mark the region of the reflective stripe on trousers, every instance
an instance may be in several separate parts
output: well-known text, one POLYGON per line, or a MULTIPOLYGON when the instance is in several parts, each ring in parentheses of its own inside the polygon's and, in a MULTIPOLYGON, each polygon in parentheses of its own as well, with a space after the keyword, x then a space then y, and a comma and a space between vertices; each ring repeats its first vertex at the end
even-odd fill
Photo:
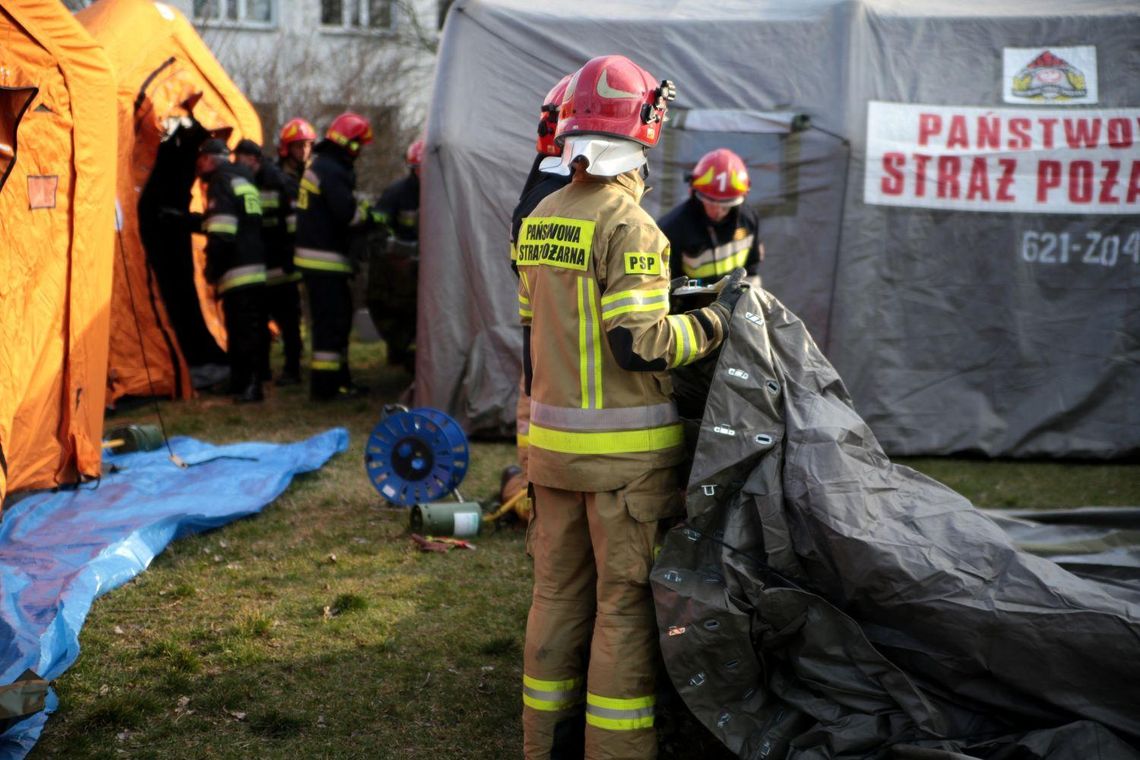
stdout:
POLYGON ((654 721, 655 699, 653 695, 626 699, 605 697, 588 692, 586 702, 586 724, 604 729, 616 731, 626 731, 652 728, 654 721))
POLYGON ((523 678, 523 704, 537 710, 550 712, 561 711, 581 703, 583 699, 584 679, 580 677, 556 681, 533 678, 524 673, 523 678))
POLYGON ((294 263, 296 268, 332 272, 352 272, 352 263, 348 256, 331 251, 299 247, 295 248, 294 263))
POLYGON ((241 286, 256 284, 264 284, 266 280, 266 273, 265 266, 259 264, 235 267, 228 270, 220 278, 217 289, 220 294, 241 286))
POLYGON ((341 354, 337 352, 319 351, 314 351, 312 354, 310 368, 315 371, 340 371, 342 360, 341 354))

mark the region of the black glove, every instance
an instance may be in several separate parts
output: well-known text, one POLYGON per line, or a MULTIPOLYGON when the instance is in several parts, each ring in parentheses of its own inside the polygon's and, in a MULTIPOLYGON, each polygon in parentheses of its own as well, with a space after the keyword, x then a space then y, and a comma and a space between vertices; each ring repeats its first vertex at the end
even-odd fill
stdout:
POLYGON ((685 276, 682 276, 671 279, 669 286, 669 291, 672 292, 681 287, 687 285, 689 278, 685 276))
POLYGON ((731 315, 740 296, 750 287, 743 281, 748 274, 744 268, 738 267, 722 280, 716 303, 723 305, 731 315))

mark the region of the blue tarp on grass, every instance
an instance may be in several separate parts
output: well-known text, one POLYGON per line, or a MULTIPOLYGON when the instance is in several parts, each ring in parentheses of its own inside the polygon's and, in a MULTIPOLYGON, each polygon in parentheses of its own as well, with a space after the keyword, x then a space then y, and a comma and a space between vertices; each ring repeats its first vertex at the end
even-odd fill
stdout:
MULTIPOLYGON (((317 469, 348 446, 348 432, 339 427, 294 444, 245 443, 218 447, 188 438, 171 439, 171 448, 189 467, 182 469, 172 463, 166 450, 106 456, 102 481, 66 491, 37 493, 16 503, 0 519, 0 685, 12 683, 29 667, 46 680, 58 678, 79 655, 78 635, 95 598, 121 585, 143 571, 171 541, 186 535, 211 529, 259 512, 285 490, 295 475, 317 469)), ((22 759, 36 742, 57 700, 51 694, 47 711, 28 718, 0 735, 0 760, 22 759)))

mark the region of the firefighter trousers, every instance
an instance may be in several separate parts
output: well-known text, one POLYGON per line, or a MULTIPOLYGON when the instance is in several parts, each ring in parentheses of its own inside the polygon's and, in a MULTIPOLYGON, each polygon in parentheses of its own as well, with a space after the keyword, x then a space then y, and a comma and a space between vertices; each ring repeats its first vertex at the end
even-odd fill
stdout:
POLYGON ((534 557, 534 587, 526 634, 523 693, 524 755, 530 760, 576 756, 594 760, 656 758, 657 750, 654 716, 658 645, 657 627, 648 577, 658 548, 672 519, 684 510, 673 469, 652 470, 615 492, 571 492, 533 484, 535 503, 528 534, 528 549, 534 557))
POLYGON ((302 347, 300 328, 301 317, 299 287, 296 281, 271 285, 266 288, 266 296, 268 316, 276 323, 282 338, 284 353, 284 361, 283 370, 285 374, 299 376, 302 347))
POLYGON ((269 339, 268 327, 265 312, 265 285, 257 284, 226 291, 222 296, 222 300, 228 347, 227 354, 230 367, 229 391, 238 394, 246 390, 252 383, 267 380, 262 374, 263 368, 268 363, 269 339))
POLYGON ((517 460, 520 472, 509 479, 501 490, 501 498, 504 502, 528 488, 527 472, 529 448, 530 396, 526 393, 525 382, 525 376, 520 376, 516 414, 516 428, 517 460))
POLYGON ((351 379, 348 366, 348 349, 353 313, 351 290, 348 276, 313 273, 306 271, 303 276, 308 294, 312 325, 312 342, 310 384, 311 396, 315 399, 328 399, 337 397, 339 388, 351 386, 351 379))

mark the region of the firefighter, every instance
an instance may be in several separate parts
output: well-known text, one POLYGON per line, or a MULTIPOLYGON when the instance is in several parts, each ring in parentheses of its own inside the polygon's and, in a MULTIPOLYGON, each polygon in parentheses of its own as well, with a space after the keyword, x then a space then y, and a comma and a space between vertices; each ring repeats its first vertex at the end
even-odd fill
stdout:
MULTIPOLYGON (((300 384, 300 359, 301 349, 299 296, 297 290, 298 275, 293 268, 293 241, 295 230, 295 204, 298 185, 274 164, 264 160, 260 146, 252 140, 242 139, 235 149, 235 160, 251 170, 259 190, 262 209, 262 240, 266 263, 266 285, 265 296, 267 316, 277 324, 284 346, 284 368, 276 383, 279 387, 300 384)), ((264 369, 264 375, 268 380, 270 371, 268 365, 264 369)))
POLYGON ((353 313, 350 284, 354 269, 349 250, 351 229, 366 223, 368 209, 365 204, 358 204, 354 196, 355 180, 354 164, 363 146, 373 141, 369 119, 352 112, 344 112, 332 121, 323 139, 314 148, 314 158, 301 179, 297 203, 298 211, 294 265, 302 274, 308 294, 312 321, 312 345, 310 383, 311 396, 315 401, 359 397, 365 389, 352 383, 348 365, 348 347, 353 313))
POLYGON ((384 246, 370 255, 367 292, 369 313, 378 332, 383 336, 388 348, 387 360, 390 365, 403 365, 408 372, 414 371, 414 347, 417 309, 419 221, 420 186, 419 171, 424 151, 424 140, 416 139, 406 150, 405 158, 408 174, 385 189, 373 209, 372 221, 387 228, 389 236, 384 246))
MULTIPOLYGON (((570 169, 561 162, 562 147, 554 139, 560 105, 571 76, 566 74, 547 94, 540 109, 536 142, 537 153, 512 216, 510 236, 510 250, 511 266, 517 277, 516 254, 516 242, 522 220, 547 196, 570 183, 570 169)), ((530 406, 530 398, 526 391, 524 378, 520 376, 516 421, 516 436, 518 463, 504 469, 500 483, 500 500, 506 504, 529 486, 526 476, 530 406)))
POLYGON ((521 224, 517 246, 520 312, 524 329, 524 370, 531 395, 528 473, 536 499, 528 538, 534 561, 534 588, 527 626, 523 683, 524 752, 527 758, 549 758, 553 752, 572 754, 583 741, 587 758, 647 758, 656 756, 654 716, 657 633, 648 575, 668 520, 682 515, 683 505, 674 467, 684 456, 682 427, 670 395, 667 370, 703 358, 723 341, 744 271, 725 279, 714 304, 683 314, 669 315, 669 245, 653 220, 640 206, 647 149, 657 144, 673 86, 668 80, 657 84, 647 72, 623 56, 592 58, 572 77, 562 103, 555 137, 563 143, 563 164, 576 167, 571 184, 545 198, 521 224))
POLYGON ((764 247, 759 235, 759 216, 755 209, 743 205, 750 188, 750 180, 743 159, 724 147, 705 154, 698 162, 692 174, 690 197, 658 220, 659 226, 669 240, 672 251, 672 276, 698 279, 707 284, 713 283, 738 267, 744 267, 754 285, 759 285, 758 269, 764 258, 764 247))
POLYGON ((298 183, 309 163, 311 157, 312 147, 317 138, 316 131, 309 122, 301 118, 293 118, 284 125, 279 134, 278 144, 279 168, 288 176, 298 183))
POLYGON ((261 402, 264 398, 262 384, 265 379, 263 372, 268 363, 268 338, 264 301, 266 270, 261 235, 262 225, 260 196, 251 172, 243 165, 230 163, 229 150, 222 140, 210 138, 200 146, 196 167, 197 174, 207 185, 207 205, 201 229, 207 235, 205 276, 222 300, 230 366, 230 389, 237 403, 261 402))

